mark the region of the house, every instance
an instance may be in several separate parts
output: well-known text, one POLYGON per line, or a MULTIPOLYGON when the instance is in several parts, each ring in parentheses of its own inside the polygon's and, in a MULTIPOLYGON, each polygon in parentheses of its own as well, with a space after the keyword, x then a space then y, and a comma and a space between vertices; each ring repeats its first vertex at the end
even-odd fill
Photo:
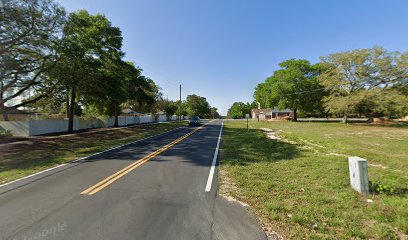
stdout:
POLYGON ((277 108, 267 108, 263 109, 252 109, 251 112, 252 118, 255 119, 259 118, 260 119, 271 119, 279 117, 286 117, 293 116, 293 111, 289 109, 284 109, 280 110, 277 108))
POLYGON ((137 112, 129 108, 125 108, 127 109, 123 109, 121 115, 124 116, 139 116, 143 115, 143 113, 137 112))

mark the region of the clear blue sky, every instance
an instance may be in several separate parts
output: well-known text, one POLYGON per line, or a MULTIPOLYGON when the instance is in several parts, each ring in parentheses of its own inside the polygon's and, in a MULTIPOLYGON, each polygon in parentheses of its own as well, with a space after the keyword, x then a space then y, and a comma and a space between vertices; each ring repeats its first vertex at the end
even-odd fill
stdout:
POLYGON ((124 48, 127 60, 131 60, 144 69, 144 74, 150 77, 161 86, 165 97, 178 100, 178 84, 183 84, 183 99, 188 94, 196 94, 206 97, 210 104, 218 108, 221 114, 225 114, 230 105, 236 101, 252 101, 253 88, 277 69, 279 62, 291 58, 304 58, 314 63, 318 62, 320 56, 351 49, 372 47, 378 45, 393 51, 406 51, 408 42, 408 1, 362 0, 283 0, 279 1, 267 0, 263 1, 249 0, 120 0, 57 0, 69 11, 85 9, 93 13, 102 13, 110 19, 114 25, 121 28, 124 38, 124 48))

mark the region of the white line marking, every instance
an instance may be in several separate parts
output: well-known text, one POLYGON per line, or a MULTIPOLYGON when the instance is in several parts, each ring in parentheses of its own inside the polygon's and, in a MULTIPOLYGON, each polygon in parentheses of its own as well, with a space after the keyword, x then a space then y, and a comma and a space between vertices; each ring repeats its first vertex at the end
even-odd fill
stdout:
POLYGON ((6 186, 20 181, 26 179, 36 176, 61 167, 84 160, 97 155, 113 150, 132 144, 149 139, 155 137, 166 134, 170 132, 171 132, 184 127, 179 127, 174 129, 173 129, 163 133, 158 134, 141 139, 131 142, 113 147, 106 150, 89 155, 63 164, 58 165, 30 175, 8 182, 0 185, 0 189, 1 188, 6 186))
POLYGON ((221 140, 222 132, 224 122, 223 120, 219 134, 218 140, 214 155, 211 167, 205 190, 205 192, 209 192, 211 189, 211 187, 213 179, 215 169, 215 165, 216 163, 219 150, 220 140, 221 140))

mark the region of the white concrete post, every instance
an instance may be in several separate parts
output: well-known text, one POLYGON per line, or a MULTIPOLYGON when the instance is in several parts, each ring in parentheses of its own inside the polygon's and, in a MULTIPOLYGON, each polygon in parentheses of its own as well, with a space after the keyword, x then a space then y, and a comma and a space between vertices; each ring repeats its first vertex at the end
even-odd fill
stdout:
POLYGON ((349 162, 350 180, 352 188, 359 192, 360 193, 368 194, 369 192, 368 170, 367 161, 364 159, 359 157, 353 156, 348 158, 349 162))

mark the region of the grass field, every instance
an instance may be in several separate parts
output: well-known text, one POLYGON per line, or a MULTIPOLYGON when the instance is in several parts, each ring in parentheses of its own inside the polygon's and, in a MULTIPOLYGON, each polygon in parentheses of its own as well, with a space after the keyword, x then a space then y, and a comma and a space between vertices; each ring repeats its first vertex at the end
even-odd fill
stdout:
POLYGON ((67 162, 119 145, 168 131, 177 127, 186 125, 186 122, 170 122, 166 123, 144 125, 140 125, 129 128, 112 128, 104 130, 98 129, 80 133, 63 136, 41 136, 30 138, 15 138, 8 136, 0 137, 0 184, 17 179, 59 164, 67 162))
POLYGON ((221 176, 233 182, 235 187, 226 192, 232 196, 251 205, 265 227, 274 230, 289 239, 369 239, 406 239, 408 232, 408 128, 379 127, 356 125, 345 125, 338 123, 307 123, 250 121, 250 130, 246 131, 246 121, 226 121, 223 136, 221 155, 221 176), (386 194, 372 194, 363 197, 350 188, 347 156, 359 156, 367 159, 369 163, 369 177, 370 181, 392 189, 386 194), (258 128, 268 128, 276 131, 281 140, 271 140, 258 128), (367 199, 374 200, 371 204, 367 199))

